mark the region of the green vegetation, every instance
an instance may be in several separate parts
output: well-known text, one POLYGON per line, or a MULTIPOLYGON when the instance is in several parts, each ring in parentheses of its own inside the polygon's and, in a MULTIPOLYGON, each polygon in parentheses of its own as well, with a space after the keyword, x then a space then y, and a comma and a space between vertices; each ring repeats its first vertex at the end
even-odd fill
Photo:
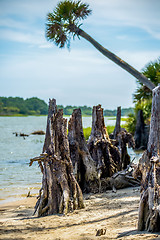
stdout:
MULTIPOLYGON (((92 128, 90 127, 86 127, 88 128, 83 128, 83 131, 85 139, 88 140, 89 137, 91 133, 92 128)), ((107 130, 108 134, 111 134, 114 130, 115 126, 107 126, 107 130)), ((126 125, 121 125, 122 128, 126 128, 126 125)))
MULTIPOLYGON (((31 98, 27 98, 25 101, 23 98, 17 97, 0 97, 0 116, 18 116, 37 115, 47 115, 48 113, 48 106, 44 101, 40 99, 35 97, 31 98)), ((69 116, 71 115, 74 109, 80 108, 83 116, 91 116, 92 114, 92 108, 85 105, 86 106, 72 106, 70 105, 65 107, 62 105, 57 105, 58 109, 63 109, 63 111, 64 115, 69 116)), ((104 116, 113 116, 115 120, 116 113, 116 110, 104 110, 104 116)), ((130 113, 133 113, 133 108, 125 108, 121 110, 122 114, 122 116, 126 116, 130 113)))
MULTIPOLYGON (((107 130, 108 134, 109 134, 113 133, 115 126, 109 126, 111 125, 107 126, 107 130)), ((126 128, 126 125, 121 125, 121 128, 126 128)))
MULTIPOLYGON (((74 109, 79 108, 80 108, 83 116, 91 116, 92 114, 92 109, 91 107, 83 106, 69 106, 63 107, 63 105, 58 105, 59 110, 60 109, 64 109, 63 110, 64 115, 71 115, 74 109)), ((113 120, 116 119, 116 114, 117 110, 104 110, 104 116, 110 117, 114 117, 113 120)), ((122 116, 128 116, 129 114, 134 113, 134 112, 133 108, 122 108, 121 112, 122 116)), ((122 122, 123 121, 127 120, 123 118, 123 119, 121 118, 122 122)))
POLYGON ((107 126, 107 130, 108 134, 109 134, 113 133, 115 126, 107 126))
MULTIPOLYGON (((146 124, 149 124, 151 115, 152 99, 152 91, 150 90, 144 85, 139 81, 137 81, 138 85, 138 86, 135 93, 134 94, 134 102, 135 104, 134 111, 131 115, 130 113, 129 116, 127 120, 127 130, 133 134, 134 134, 135 130, 137 115, 139 110, 143 110, 143 114, 144 120, 146 124)), ((157 86, 160 82, 160 57, 159 59, 146 65, 142 73, 152 82, 157 86)))
POLYGON ((128 118, 126 120, 126 129, 129 133, 130 132, 133 136, 135 132, 136 123, 136 119, 135 114, 129 114, 128 118))
POLYGON ((17 97, 0 97, 0 114, 1 116, 5 116, 5 115, 9 116, 16 115, 14 116, 32 115, 46 115, 48 112, 48 107, 46 103, 42 100, 35 97, 24 100, 23 98, 17 97))
MULTIPOLYGON (((63 105, 58 105, 59 110, 60 109, 64 109, 63 110, 64 115, 71 115, 74 109, 79 108, 80 108, 83 116, 91 116, 92 114, 92 109, 91 107, 83 106, 69 106, 63 107, 63 105)), ((127 116, 132 113, 134 113, 134 112, 133 108, 122 108, 121 112, 122 116, 127 116)), ((111 116, 117 117, 116 116, 117 110, 104 110, 104 116, 110 117, 111 116)), ((115 119, 117 118, 113 118, 113 120, 115 119)), ((123 121, 122 118, 121 120, 123 121)))
POLYGON ((92 128, 90 127, 86 127, 88 128, 83 128, 83 131, 85 139, 88 140, 89 137, 91 133, 92 128))
MULTIPOLYGON (((123 116, 127 116, 132 113, 134 113, 134 112, 133 108, 122 108, 121 111, 121 115, 123 116)), ((104 116, 116 116, 117 110, 104 110, 104 116)))
MULTIPOLYGON (((146 120, 150 118, 151 113, 152 99, 152 91, 150 90, 145 86, 140 83, 142 82, 137 81, 138 85, 138 87, 136 90, 136 91, 133 96, 134 96, 135 109, 135 113, 137 113, 139 109, 143 110, 144 119, 146 120)), ((146 65, 144 69, 143 68, 143 73, 147 78, 157 86, 160 82, 160 57, 159 59, 146 65)))
POLYGON ((64 116, 65 115, 70 115, 68 116, 72 115, 73 110, 79 108, 80 108, 83 116, 91 116, 92 114, 92 108, 90 107, 85 106, 87 105, 83 106, 72 106, 70 105, 65 107, 62 105, 58 105, 58 107, 57 105, 58 109, 63 109, 64 116))

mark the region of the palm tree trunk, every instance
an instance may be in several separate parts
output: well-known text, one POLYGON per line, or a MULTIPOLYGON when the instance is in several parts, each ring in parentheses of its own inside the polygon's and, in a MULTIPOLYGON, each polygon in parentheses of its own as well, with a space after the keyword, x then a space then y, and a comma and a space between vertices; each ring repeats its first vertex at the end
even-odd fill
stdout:
POLYGON ((150 81, 149 81, 147 77, 146 77, 130 65, 117 56, 116 55, 105 48, 96 41, 89 35, 86 32, 79 28, 75 27, 76 29, 76 33, 88 41, 99 51, 105 56, 118 65, 128 72, 136 78, 143 84, 148 88, 151 90, 154 89, 155 85, 150 81))

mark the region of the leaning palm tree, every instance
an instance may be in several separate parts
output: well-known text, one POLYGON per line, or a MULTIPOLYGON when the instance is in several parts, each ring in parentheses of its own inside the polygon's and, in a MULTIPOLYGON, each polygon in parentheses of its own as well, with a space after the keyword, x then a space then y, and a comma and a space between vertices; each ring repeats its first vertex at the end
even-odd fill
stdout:
MULTIPOLYGON (((97 42, 89 35, 80 28, 80 21, 84 19, 91 14, 91 11, 88 4, 85 4, 80 1, 65 0, 59 3, 53 13, 48 13, 48 19, 46 33, 48 39, 56 43, 61 48, 70 43, 70 38, 75 36, 82 37, 87 40, 104 55, 134 76, 144 85, 151 90, 154 88, 153 93, 152 110, 149 139, 147 149, 139 161, 139 163, 135 169, 134 176, 140 175, 141 179, 141 195, 139 211, 138 230, 147 230, 153 232, 160 231, 160 153, 160 98, 160 86, 156 87, 150 80, 127 63, 106 49, 97 42)), ((44 171, 44 185, 45 189, 52 193, 51 198, 46 198, 47 191, 43 193, 42 198, 40 198, 40 206, 44 208, 42 213, 47 210, 49 214, 54 211, 50 211, 50 207, 54 205, 51 199, 57 194, 57 199, 60 199, 60 211, 67 212, 70 201, 70 193, 72 193, 72 188, 69 192, 69 188, 72 184, 67 185, 64 183, 70 179, 66 177, 64 182, 63 177, 67 176, 65 173, 68 168, 68 162, 70 160, 67 147, 68 147, 66 135, 66 123, 62 118, 62 113, 57 114, 61 117, 60 126, 56 113, 54 122, 52 117, 48 123, 55 122, 58 125, 53 124, 54 127, 57 126, 57 134, 61 135, 55 135, 55 139, 58 143, 55 145, 58 146, 56 154, 54 154, 54 141, 48 148, 49 154, 52 149, 53 155, 52 160, 55 165, 54 168, 49 166, 50 156, 43 154, 42 158, 38 158, 38 161, 46 159, 45 164, 46 168, 48 171, 48 179, 50 180, 50 172, 54 170, 56 174, 52 174, 57 183, 57 190, 62 186, 62 190, 57 193, 54 184, 50 188, 46 188, 46 171, 44 171), (63 137, 66 144, 63 146, 67 148, 61 153, 60 149, 63 149, 62 143, 63 137), (59 161, 55 161, 58 156, 63 157, 59 161), (64 130, 61 134, 59 130, 59 126, 64 130), (61 164, 62 167, 57 169, 57 164, 61 164), (62 125, 61 122, 65 124, 65 129, 62 125), (65 172, 60 170, 65 169, 65 172), (66 196, 66 190, 68 191, 66 196), (58 197, 62 195, 62 198, 58 197)), ((69 177, 73 177, 72 165, 69 165, 70 167, 69 177)), ((74 203, 78 195, 77 192, 73 192, 74 198, 73 197, 74 203)), ((77 190, 75 186, 78 186, 74 180, 74 186, 73 190, 77 190)), ((82 196, 80 202, 80 206, 83 207, 82 196)), ((48 183, 53 183, 53 180, 48 183)), ((52 130, 51 133, 55 133, 52 130)))
POLYGON ((69 47, 70 45, 70 41, 71 37, 76 37, 74 36, 82 37, 88 41, 105 56, 117 64, 131 74, 136 78, 149 89, 152 90, 155 86, 149 79, 134 68, 113 53, 108 50, 101 45, 96 41, 93 38, 80 28, 82 24, 80 24, 81 20, 83 20, 87 18, 91 13, 91 9, 89 9, 89 5, 80 1, 66 0, 59 2, 57 6, 53 12, 48 14, 47 17, 46 32, 46 36, 48 40, 53 42, 58 46, 61 48, 65 47, 65 46, 69 47))

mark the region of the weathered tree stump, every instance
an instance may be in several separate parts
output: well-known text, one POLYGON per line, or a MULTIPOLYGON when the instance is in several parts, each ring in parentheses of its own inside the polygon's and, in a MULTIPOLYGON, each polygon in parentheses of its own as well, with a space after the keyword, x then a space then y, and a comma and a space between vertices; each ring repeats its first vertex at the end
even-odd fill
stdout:
POLYGON ((118 148, 114 146, 111 142, 106 128, 104 123, 103 110, 100 105, 93 107, 92 118, 92 129, 91 134, 88 140, 88 148, 91 155, 91 156, 96 164, 97 168, 98 175, 102 178, 109 177, 113 175, 116 172, 120 170, 119 163, 120 165, 120 154, 118 148))
POLYGON ((127 168, 127 167, 130 163, 130 157, 127 150, 127 146, 130 147, 135 148, 135 144, 134 139, 131 134, 127 132, 123 127, 122 129, 120 125, 121 119, 121 107, 119 107, 118 106, 117 111, 116 123, 114 131, 108 136, 110 137, 113 144, 114 145, 119 148, 120 154, 120 170, 123 170, 127 168))
POLYGON ((120 133, 121 129, 121 124, 120 126, 121 122, 121 107, 119 107, 121 106, 117 107, 117 112, 116 123, 115 128, 113 134, 113 138, 116 139, 117 135, 120 133))
POLYGON ((38 216, 42 216, 60 213, 64 213, 65 214, 71 210, 84 207, 83 200, 83 196, 80 188, 73 174, 73 168, 72 163, 70 157, 69 145, 67 135, 67 120, 63 118, 63 110, 59 110, 57 111, 55 98, 49 101, 49 107, 45 140, 43 148, 43 153, 39 157, 31 159, 30 165, 35 161, 39 162, 41 169, 43 173, 42 186, 39 197, 35 209, 36 212, 38 209, 38 216))
POLYGON ((145 123, 144 124, 143 112, 144 111, 140 110, 139 109, 137 117, 136 128, 134 136, 135 142, 135 148, 138 149, 143 149, 143 150, 147 149, 148 138, 148 134, 145 123))
POLYGON ((116 136, 116 141, 114 142, 115 146, 117 146, 120 152, 120 164, 121 170, 123 170, 127 168, 127 167, 130 163, 130 157, 127 150, 127 146, 134 149, 135 148, 135 144, 134 139, 132 135, 133 134, 131 134, 124 129, 121 129, 120 133, 116 136))
POLYGON ((160 231, 160 85, 153 90, 152 109, 150 127, 150 131, 148 144, 147 149, 144 153, 142 157, 140 158, 139 163, 137 167, 134 172, 134 177, 141 176, 141 191, 139 211, 138 226, 138 230, 147 230, 153 232, 160 231))
POLYGON ((98 175, 95 162, 93 160, 89 152, 86 141, 84 137, 82 123, 81 109, 74 109, 73 112, 68 124, 68 138, 70 150, 70 154, 73 166, 74 172, 74 174, 83 192, 96 192, 98 188, 98 175))

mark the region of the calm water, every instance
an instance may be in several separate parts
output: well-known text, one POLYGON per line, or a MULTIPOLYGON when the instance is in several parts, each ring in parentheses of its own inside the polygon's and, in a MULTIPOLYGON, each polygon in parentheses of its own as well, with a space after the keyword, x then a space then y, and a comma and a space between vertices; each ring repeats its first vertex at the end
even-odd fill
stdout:
MULTIPOLYGON (((0 117, 0 134, 1 138, 0 145, 0 204, 9 201, 16 200, 26 196, 29 191, 33 194, 38 194, 41 184, 41 180, 42 176, 38 164, 34 163, 30 168, 29 165, 30 158, 38 156, 42 151, 43 144, 44 140, 44 135, 41 136, 37 135, 31 135, 28 137, 16 137, 13 133, 15 132, 29 134, 37 130, 41 130, 45 131, 46 127, 46 123, 47 117, 44 116, 40 117, 31 116, 27 117, 0 117)), ((91 126, 91 117, 83 117, 83 126, 87 127, 91 126)), ((105 118, 105 125, 115 125, 115 120, 110 120, 109 118, 105 118)), ((130 152, 132 159, 136 154, 132 151, 130 152)))

